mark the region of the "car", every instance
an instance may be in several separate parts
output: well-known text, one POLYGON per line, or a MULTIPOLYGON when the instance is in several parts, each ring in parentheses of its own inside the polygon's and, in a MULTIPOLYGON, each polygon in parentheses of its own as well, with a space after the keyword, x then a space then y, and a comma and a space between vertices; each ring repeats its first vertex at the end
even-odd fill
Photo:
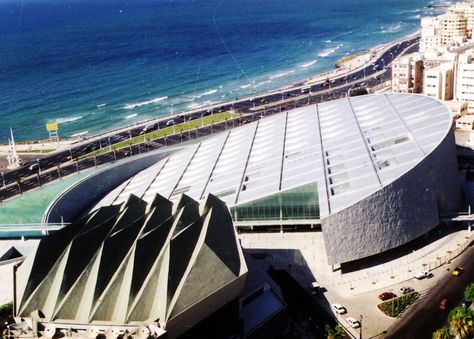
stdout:
POLYGON ((166 123, 167 127, 168 126, 174 125, 175 122, 172 118, 170 121, 169 119, 166 123))
POLYGON ((421 271, 417 272, 414 276, 414 278, 418 279, 419 280, 430 277, 431 275, 432 274, 428 271, 421 271))
POLYGON ((447 298, 443 298, 443 300, 442 298, 439 304, 439 309, 442 310, 446 310, 446 309, 448 306, 448 300, 447 298))
POLYGON ((39 164, 37 163, 35 163, 29 166, 29 170, 33 172, 34 171, 38 171, 39 169, 39 164))
POLYGON ((403 294, 405 294, 413 292, 414 290, 413 288, 405 286, 401 287, 400 287, 399 291, 403 294))
POLYGON ((153 130, 157 129, 159 125, 157 124, 159 123, 151 123, 153 124, 149 124, 144 127, 140 133, 140 134, 144 134, 153 130))
POLYGON ((378 296, 379 299, 383 301, 385 301, 396 297, 396 295, 392 292, 384 292, 378 296))
POLYGON ((461 267, 456 267, 451 273, 452 276, 456 276, 456 277, 461 275, 464 271, 465 270, 461 267))
POLYGON ((334 311, 338 314, 343 314, 347 312, 346 308, 343 306, 339 304, 335 303, 336 304, 332 304, 332 307, 334 311))
POLYGON ((469 308, 472 303, 472 301, 468 300, 462 300, 459 305, 461 307, 465 308, 469 308))
POLYGON ((347 317, 346 320, 352 328, 356 328, 360 327, 360 322, 356 319, 352 317, 347 317))

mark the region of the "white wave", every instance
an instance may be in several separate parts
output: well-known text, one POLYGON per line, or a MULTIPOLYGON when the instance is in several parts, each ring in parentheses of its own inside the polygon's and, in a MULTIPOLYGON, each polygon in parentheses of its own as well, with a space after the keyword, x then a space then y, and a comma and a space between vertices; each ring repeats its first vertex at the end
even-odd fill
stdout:
POLYGON ((166 96, 162 96, 164 97, 159 97, 149 100, 141 102, 130 104, 125 105, 123 108, 126 109, 132 109, 140 107, 151 104, 155 104, 165 100, 169 98, 166 96))
POLYGON ((125 119, 130 119, 137 116, 139 114, 135 113, 133 114, 131 114, 125 117, 125 119))
POLYGON ((318 54, 318 56, 322 57, 326 57, 333 54, 334 53, 341 47, 344 45, 342 44, 338 44, 337 46, 330 48, 325 49, 318 54))
POLYGON ((313 61, 300 65, 299 68, 305 69, 310 67, 316 63, 317 63, 317 60, 313 60, 313 61))
POLYGON ((195 109, 204 107, 210 105, 214 104, 213 103, 212 101, 206 101, 202 103, 193 103, 187 106, 187 108, 191 109, 195 109))
POLYGON ((271 80, 265 80, 267 81, 263 81, 258 83, 254 85, 255 88, 272 82, 271 80))
POLYGON ((76 137, 87 134, 88 132, 89 131, 85 131, 77 133, 71 135, 71 137, 76 137))
POLYGON ((273 75, 268 78, 272 80, 275 79, 280 78, 286 76, 295 72, 296 71, 292 70, 290 71, 284 72, 273 75))
POLYGON ((379 27, 383 30, 380 31, 383 33, 393 33, 398 32, 401 28, 402 27, 401 23, 400 23, 393 25, 388 28, 389 29, 384 29, 384 26, 379 27))
POLYGON ((103 104, 99 104, 95 107, 100 108, 106 106, 106 103, 101 103, 103 104))
POLYGON ((217 89, 213 89, 209 90, 205 92, 194 96, 195 99, 198 99, 204 96, 212 95, 213 94, 217 92, 219 90, 217 89))
POLYGON ((252 84, 247 84, 245 85, 241 85, 240 88, 243 89, 248 88, 252 86, 252 84))
POLYGON ((411 16, 410 19, 415 20, 417 20, 421 18, 421 15, 419 14, 413 16, 411 16))
POLYGON ((333 41, 330 39, 327 40, 324 40, 325 43, 329 43, 333 41))
POLYGON ((58 118, 54 120, 53 121, 59 124, 73 122, 79 120, 83 118, 83 116, 69 116, 71 117, 58 118))

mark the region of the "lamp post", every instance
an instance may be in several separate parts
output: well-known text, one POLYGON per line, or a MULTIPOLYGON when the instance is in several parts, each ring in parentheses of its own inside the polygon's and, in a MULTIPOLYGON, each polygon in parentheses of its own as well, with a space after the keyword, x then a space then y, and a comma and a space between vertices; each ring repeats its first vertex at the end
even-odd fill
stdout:
POLYGON ((39 157, 37 160, 38 168, 38 172, 41 172, 40 161, 39 157))
POLYGON ((360 322, 359 335, 359 339, 362 339, 362 324, 363 316, 364 315, 360 314, 360 322))
POLYGON ((4 173, 2 172, 0 172, 0 174, 2 177, 3 189, 6 185, 5 184, 4 173))

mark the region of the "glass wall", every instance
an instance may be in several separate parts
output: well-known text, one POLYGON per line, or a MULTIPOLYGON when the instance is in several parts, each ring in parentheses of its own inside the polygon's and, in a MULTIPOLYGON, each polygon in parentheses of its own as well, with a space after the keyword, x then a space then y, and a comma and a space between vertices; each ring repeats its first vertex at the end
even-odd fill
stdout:
POLYGON ((309 220, 320 219, 317 183, 315 182, 309 184, 278 193, 259 199, 238 205, 231 208, 231 213, 234 221, 271 220, 278 220, 305 219, 309 220))

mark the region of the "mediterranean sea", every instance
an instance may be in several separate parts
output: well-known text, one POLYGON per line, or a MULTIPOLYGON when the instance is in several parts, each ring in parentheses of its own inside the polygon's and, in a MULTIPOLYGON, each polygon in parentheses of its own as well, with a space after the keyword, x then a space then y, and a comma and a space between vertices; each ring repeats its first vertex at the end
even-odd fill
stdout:
POLYGON ((402 37, 420 29, 420 17, 439 14, 445 10, 437 1, 414 0, 151 0, 0 0, 0 143, 7 143, 9 126, 13 128, 16 140, 47 139, 45 123, 58 121, 60 137, 79 135, 87 136, 147 119, 274 89, 331 69, 338 59, 402 37))

